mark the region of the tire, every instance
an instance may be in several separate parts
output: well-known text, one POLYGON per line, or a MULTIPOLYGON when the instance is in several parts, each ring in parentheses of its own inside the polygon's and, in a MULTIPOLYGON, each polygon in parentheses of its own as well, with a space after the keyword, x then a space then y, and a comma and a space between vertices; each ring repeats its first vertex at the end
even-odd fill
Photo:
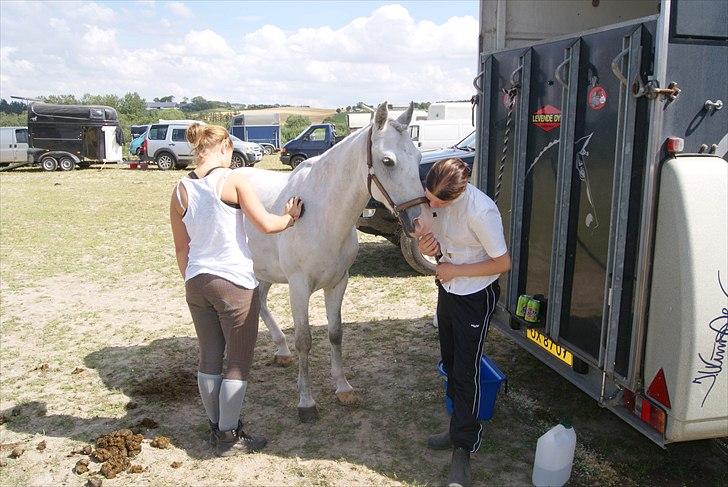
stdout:
POLYGON ((155 162, 160 170, 164 170, 165 171, 170 170, 175 166, 176 162, 173 156, 168 152, 160 152, 155 158, 155 162))
POLYGON ((61 156, 58 162, 58 164, 59 168, 63 171, 71 171, 75 168, 76 164, 75 160, 72 157, 68 156, 61 156))
POLYGON ((294 169, 306 159, 304 156, 298 155, 291 158, 291 167, 294 169))
POLYGON ((246 162, 245 157, 241 154, 237 152, 234 152, 231 159, 231 163, 230 167, 233 168, 238 168, 247 166, 246 162))
POLYGON ((54 157, 50 156, 43 156, 40 161, 41 168, 45 171, 51 172, 55 171, 58 167, 58 161, 54 157))
POLYGON ((273 152, 273 148, 269 146, 262 146, 264 155, 271 155, 273 152))
POLYGON ((402 232, 400 235, 400 249, 405 260, 410 266, 413 269, 419 273, 425 275, 435 275, 436 263, 434 258, 425 256, 419 251, 417 240, 413 239, 402 232))

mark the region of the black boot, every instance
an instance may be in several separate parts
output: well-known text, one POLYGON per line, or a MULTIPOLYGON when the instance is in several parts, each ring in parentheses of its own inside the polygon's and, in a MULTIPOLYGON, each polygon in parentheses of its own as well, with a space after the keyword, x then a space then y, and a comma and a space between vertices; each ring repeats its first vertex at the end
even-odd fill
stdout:
POLYGON ((428 448, 435 450, 446 450, 452 448, 452 444, 450 436, 449 430, 436 434, 428 437, 427 444, 428 448))
POLYGON ((470 487, 470 454, 466 449, 460 448, 454 448, 452 456, 450 471, 447 484, 448 487, 470 487))

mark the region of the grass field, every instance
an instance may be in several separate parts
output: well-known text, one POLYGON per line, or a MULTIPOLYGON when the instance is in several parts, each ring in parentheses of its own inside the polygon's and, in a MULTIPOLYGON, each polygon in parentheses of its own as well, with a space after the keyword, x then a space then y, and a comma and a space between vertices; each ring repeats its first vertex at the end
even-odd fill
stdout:
MULTIPOLYGON (((145 469, 140 474, 122 473, 103 485, 442 485, 450 456, 425 450, 426 435, 442 428, 448 420, 442 405, 442 382, 434 370, 438 357, 437 334, 431 323, 435 300, 433 279, 414 274, 402 260, 396 247, 382 239, 360 234, 361 250, 353 267, 343 309, 345 369, 360 401, 349 408, 336 403, 329 374, 329 352, 322 293, 315 293, 310 309, 313 334, 312 379, 321 417, 317 424, 300 424, 297 419, 296 366, 282 369, 271 364, 274 347, 262 322, 243 419, 251 430, 266 434, 271 443, 262 453, 226 459, 215 458, 206 444, 206 421, 196 388, 196 339, 184 298, 184 287, 175 265, 167 214, 170 191, 182 172, 136 171, 115 167, 48 174, 30 169, 0 174, 0 433, 0 485, 82 485, 100 469, 92 461, 90 474, 77 475, 72 469, 81 456, 70 452, 113 430, 133 426, 146 416, 160 423, 158 428, 146 430, 141 453, 132 461, 145 469), (172 449, 153 449, 149 440, 158 434, 171 438, 172 449), (18 459, 6 458, 17 445, 26 449, 18 459), (35 447, 45 440, 43 452, 35 447)), ((509 376, 509 395, 500 395, 494 418, 484 426, 483 446, 473 460, 474 485, 529 485, 536 439, 566 414, 572 417, 579 441, 570 485, 725 485, 727 470, 711 453, 708 442, 679 443, 663 451, 494 330, 489 335, 485 350, 509 376)), ((272 288, 270 305, 293 346, 292 327, 285 285, 272 288)), ((261 166, 285 171, 272 155, 261 166)))

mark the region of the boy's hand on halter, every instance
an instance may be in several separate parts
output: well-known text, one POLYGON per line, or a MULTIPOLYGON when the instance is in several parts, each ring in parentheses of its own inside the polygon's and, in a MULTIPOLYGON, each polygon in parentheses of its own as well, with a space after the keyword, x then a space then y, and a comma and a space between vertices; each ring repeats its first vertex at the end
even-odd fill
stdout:
POLYGON ((436 279, 442 283, 448 282, 458 276, 457 271, 458 266, 454 264, 448 263, 438 263, 436 270, 436 279))
POLYGON ((303 204, 302 200, 298 197, 293 197, 288 200, 285 206, 285 213, 292 217, 291 225, 297 221, 300 217, 303 212, 303 204))
POLYGON ((434 257, 440 254, 440 248, 439 244, 432 233, 427 233, 420 238, 418 242, 418 247, 421 253, 428 256, 434 257))

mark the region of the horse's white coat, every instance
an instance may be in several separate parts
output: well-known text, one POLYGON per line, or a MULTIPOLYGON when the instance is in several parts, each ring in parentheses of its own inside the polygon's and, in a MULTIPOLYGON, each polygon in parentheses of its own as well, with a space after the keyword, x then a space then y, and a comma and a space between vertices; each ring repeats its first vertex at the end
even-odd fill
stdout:
MULTIPOLYGON (((348 270, 359 252, 355 226, 369 199, 367 187, 367 142, 370 127, 366 127, 348 136, 321 156, 308 159, 289 174, 249 168, 237 169, 245 174, 268 211, 281 214, 289 198, 299 196, 305 204, 304 214, 293 227, 275 235, 263 235, 248 222, 246 228, 253 257, 255 275, 260 282, 261 314, 278 348, 275 356, 287 358, 291 356, 285 337, 269 311, 266 301, 271 283, 288 283, 291 308, 295 327, 295 345, 299 355, 299 415, 303 408, 315 416, 315 402, 311 394, 308 361, 311 342, 308 314, 309 300, 312 293, 324 288, 329 337, 332 348, 331 372, 337 395, 350 397, 353 389, 344 375, 341 351, 341 306, 348 279, 348 270)), ((385 102, 377 110, 371 133, 373 170, 394 202, 399 204, 424 195, 419 176, 418 167, 421 155, 412 142, 406 129, 412 116, 412 106, 396 120, 387 120, 387 110, 385 102), (386 166, 381 162, 385 156, 395 160, 394 166, 386 166)), ((428 231, 431 215, 420 204, 407 210, 403 220, 408 232, 418 235, 428 231)), ((372 185, 373 197, 386 204, 384 196, 372 185)))

